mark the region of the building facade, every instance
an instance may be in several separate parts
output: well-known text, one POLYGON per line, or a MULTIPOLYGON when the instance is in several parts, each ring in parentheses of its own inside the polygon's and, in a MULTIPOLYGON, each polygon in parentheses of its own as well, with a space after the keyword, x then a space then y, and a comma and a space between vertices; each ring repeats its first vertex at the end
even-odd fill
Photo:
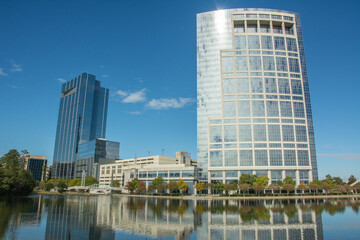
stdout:
POLYGON ((143 157, 128 159, 119 159, 114 161, 113 163, 103 164, 99 166, 100 173, 99 174, 99 185, 110 185, 113 180, 119 181, 121 187, 124 187, 127 182, 135 178, 137 178, 145 183, 146 187, 152 184, 153 180, 158 177, 162 177, 165 182, 172 181, 177 181, 182 178, 186 184, 187 183, 189 188, 187 193, 193 193, 194 187, 198 179, 198 173, 197 162, 191 159, 187 152, 177 152, 176 157, 162 156, 158 155, 154 156, 143 157))
POLYGON ((308 182, 318 178, 312 115, 302 33, 299 15, 291 12, 266 9, 229 9, 197 14, 197 123, 198 165, 202 169, 201 180, 211 182, 221 181, 225 183, 235 181, 244 173, 268 176, 273 183, 290 175, 297 183, 308 182))
POLYGON ((24 169, 29 171, 32 172, 34 178, 39 181, 43 181, 46 176, 47 162, 47 160, 45 156, 41 156, 35 155, 25 154, 24 157, 24 169))
POLYGON ((53 178, 73 178, 76 172, 75 167, 75 163, 80 144, 83 144, 99 138, 105 138, 109 90, 100 86, 100 81, 96 80, 96 76, 86 73, 82 74, 67 82, 62 85, 59 111, 54 152, 53 163, 53 178))

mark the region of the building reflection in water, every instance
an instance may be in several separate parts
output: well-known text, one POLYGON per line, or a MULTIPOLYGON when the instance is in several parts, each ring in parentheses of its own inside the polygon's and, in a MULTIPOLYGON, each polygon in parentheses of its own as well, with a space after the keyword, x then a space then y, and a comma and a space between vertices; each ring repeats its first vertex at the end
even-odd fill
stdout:
POLYGON ((331 215, 345 211, 346 207, 351 207, 355 213, 359 211, 360 201, 356 199, 350 200, 259 200, 255 201, 247 200, 180 200, 156 198, 130 197, 118 195, 111 196, 36 196, 29 198, 23 198, 16 201, 6 201, 0 199, 1 221, 7 223, 0 226, 0 237, 15 239, 22 226, 38 228, 38 239, 114 239, 120 237, 135 235, 139 238, 165 238, 169 237, 178 240, 191 238, 192 239, 251 239, 255 240, 272 239, 307 239, 323 240, 323 231, 321 214, 325 211, 331 215), (39 226, 46 222, 46 231, 39 226))

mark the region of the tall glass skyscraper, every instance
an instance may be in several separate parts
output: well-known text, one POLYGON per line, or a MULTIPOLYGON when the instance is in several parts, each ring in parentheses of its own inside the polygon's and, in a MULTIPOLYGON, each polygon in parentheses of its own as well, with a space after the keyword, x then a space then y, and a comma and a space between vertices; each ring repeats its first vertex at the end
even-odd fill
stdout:
POLYGON ((81 75, 67 82, 62 85, 56 137, 53 161, 53 178, 73 178, 75 171, 75 163, 77 155, 79 149, 79 145, 89 142, 98 138, 105 138, 107 114, 109 90, 100 86, 100 81, 96 80, 96 76, 86 73, 82 73, 81 75))
POLYGON ((290 176, 298 183, 311 181, 318 176, 311 106, 300 19, 298 14, 285 11, 265 9, 229 9, 197 14, 197 122, 198 166, 203 169, 201 179, 211 182, 221 181, 225 183, 235 181, 243 173, 268 176, 273 183, 290 176))

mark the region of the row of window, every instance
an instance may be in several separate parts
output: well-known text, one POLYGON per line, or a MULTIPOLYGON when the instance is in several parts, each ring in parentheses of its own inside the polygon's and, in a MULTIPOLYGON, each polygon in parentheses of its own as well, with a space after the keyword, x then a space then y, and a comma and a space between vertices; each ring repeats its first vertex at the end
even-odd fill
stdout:
POLYGON ((227 78, 223 79, 222 90, 223 94, 246 93, 268 93, 275 94, 277 93, 282 94, 286 94, 303 95, 302 84, 301 80, 291 79, 291 80, 284 78, 269 78, 254 77, 250 78, 227 78))
MULTIPOLYGON (((237 119, 231 118, 233 119, 222 119, 224 120, 218 119, 210 120, 209 123, 211 125, 218 124, 222 124, 222 123, 226 124, 231 123, 252 123, 250 122, 259 123, 265 123, 266 121, 269 123, 280 123, 280 119, 274 118, 266 118, 268 119, 262 118, 241 118, 237 119)), ((294 122, 293 119, 281 119, 281 122, 284 123, 292 123, 294 122)), ((300 124, 305 124, 306 122, 305 120, 299 119, 295 119, 295 123, 300 124)))
MULTIPOLYGON (((231 78, 235 77, 235 72, 229 72, 227 73, 222 73, 222 77, 225 78, 231 78)), ((239 77, 247 77, 249 74, 248 72, 236 72, 236 76, 239 77)), ((264 76, 267 77, 275 77, 277 73, 273 72, 264 72, 264 76)), ((250 72, 250 77, 251 75, 252 77, 254 76, 261 77, 263 73, 261 72, 250 72)), ((278 72, 277 75, 279 77, 289 77, 289 75, 288 73, 278 72)), ((292 78, 301 78, 300 74, 295 74, 291 73, 290 76, 292 78)))
POLYGON ((300 73, 300 68, 298 59, 296 58, 279 57, 267 56, 238 56, 234 57, 222 57, 222 72, 244 71, 249 71, 247 70, 256 71, 276 71, 300 73))
POLYGON ((223 101, 223 117, 251 117, 249 116, 257 117, 265 117, 265 112, 267 117, 279 117, 281 113, 281 117, 286 117, 305 118, 304 103, 302 102, 279 101, 273 100, 275 101, 251 100, 253 101, 245 100, 240 101, 223 101), (278 108, 280 104, 280 109, 278 108), (266 111, 264 110, 266 106, 266 111))
POLYGON ((268 21, 244 21, 240 20, 240 21, 236 20, 238 21, 234 21, 233 25, 234 29, 234 33, 259 33, 257 32, 266 33, 282 34, 284 33, 290 35, 294 35, 294 26, 295 25, 286 23, 284 24, 281 22, 275 21, 277 22, 272 22, 272 24, 268 21))
POLYGON ((292 21, 294 20, 293 17, 277 15, 271 14, 273 15, 267 14, 262 14, 251 13, 247 14, 233 14, 232 17, 234 19, 242 19, 246 17, 248 19, 254 19, 258 18, 263 19, 272 19, 281 20, 283 19, 287 21, 292 21))
POLYGON ((285 55, 292 57, 298 57, 298 55, 297 53, 280 51, 269 51, 249 50, 250 51, 244 50, 239 50, 235 51, 223 51, 221 52, 221 56, 233 56, 235 52, 235 55, 261 55, 259 54, 266 55, 274 55, 274 54, 278 56, 287 56, 285 55))
POLYGON ((275 50, 297 52, 298 50, 296 38, 292 38, 286 37, 286 38, 278 36, 263 36, 253 35, 250 35, 246 36, 234 36, 234 49, 239 50, 256 49, 271 50, 275 50))
POLYGON ((295 125, 295 129, 293 125, 276 125, 255 124, 251 125, 234 125, 214 126, 209 127, 209 143, 224 142, 249 142, 253 141, 260 142, 264 141, 277 142, 283 141, 284 142, 294 142, 296 139, 296 142, 307 142, 307 130, 305 125, 295 125))
POLYGON ((227 150, 223 151, 210 151, 210 167, 237 166, 309 166, 309 155, 308 150, 248 150, 227 150))
POLYGON ((195 177, 195 171, 191 170, 184 170, 182 171, 158 171, 140 172, 138 173, 138 177, 141 178, 152 178, 161 177, 166 178, 171 177, 169 178, 190 177, 195 177))

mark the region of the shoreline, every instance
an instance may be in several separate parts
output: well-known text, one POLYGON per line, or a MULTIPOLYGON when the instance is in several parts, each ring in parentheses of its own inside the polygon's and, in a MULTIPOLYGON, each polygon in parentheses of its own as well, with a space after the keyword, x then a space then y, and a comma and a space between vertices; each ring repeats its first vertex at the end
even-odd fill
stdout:
MULTIPOLYGON (((110 195, 119 196, 133 197, 142 198, 152 198, 169 199, 192 200, 233 200, 231 199, 240 200, 267 200, 278 199, 282 200, 293 199, 334 199, 355 198, 360 198, 360 194, 354 195, 312 195, 300 196, 302 195, 296 196, 239 196, 231 197, 227 196, 171 196, 145 195, 123 194, 112 194, 110 195)), ((99 196, 103 195, 107 196, 110 194, 100 194, 78 193, 61 193, 55 192, 37 191, 39 192, 34 192, 29 195, 37 195, 35 194, 44 195, 53 195, 68 196, 66 195, 73 196, 99 196)))

